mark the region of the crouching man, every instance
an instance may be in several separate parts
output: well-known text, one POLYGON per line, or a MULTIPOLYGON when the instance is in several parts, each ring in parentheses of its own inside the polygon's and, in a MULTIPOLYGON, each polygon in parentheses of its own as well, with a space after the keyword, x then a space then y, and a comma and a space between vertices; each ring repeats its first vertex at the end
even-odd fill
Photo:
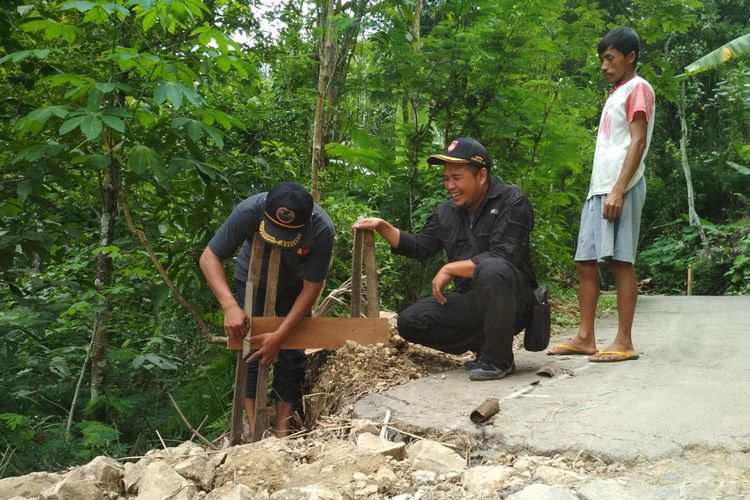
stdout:
POLYGON ((527 324, 532 304, 532 293, 537 284, 530 257, 529 240, 533 225, 533 207, 518 187, 500 183, 490 176, 491 162, 486 150, 479 142, 470 138, 459 138, 451 143, 444 153, 428 156, 428 164, 443 165, 443 184, 450 197, 428 219, 423 229, 414 235, 401 231, 381 218, 362 218, 352 226, 356 229, 377 231, 391 246, 394 253, 425 260, 444 249, 449 262, 441 268, 432 280, 432 296, 416 302, 399 313, 398 328, 400 335, 408 341, 453 354, 473 351, 477 357, 467 364, 470 380, 489 380, 500 379, 514 372, 513 339, 527 324), (449 293, 444 292, 451 279, 455 285, 449 293))

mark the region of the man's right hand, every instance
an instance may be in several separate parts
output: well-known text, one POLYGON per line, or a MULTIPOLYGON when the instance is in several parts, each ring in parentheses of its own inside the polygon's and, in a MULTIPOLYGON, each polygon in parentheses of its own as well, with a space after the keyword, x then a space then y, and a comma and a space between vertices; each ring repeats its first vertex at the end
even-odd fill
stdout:
POLYGON ((368 217, 359 219, 353 224, 352 229, 356 230, 377 231, 380 224, 384 222, 383 219, 378 218, 374 217, 368 217))
POLYGON ((400 231, 385 220, 375 217, 366 217, 357 220, 352 226, 352 230, 373 231, 377 232, 388 242, 390 246, 396 248, 399 246, 400 236, 400 231))
POLYGON ((231 338, 238 339, 244 338, 249 328, 249 319, 242 308, 241 309, 237 303, 232 306, 227 307, 224 311, 224 329, 227 336, 231 338))

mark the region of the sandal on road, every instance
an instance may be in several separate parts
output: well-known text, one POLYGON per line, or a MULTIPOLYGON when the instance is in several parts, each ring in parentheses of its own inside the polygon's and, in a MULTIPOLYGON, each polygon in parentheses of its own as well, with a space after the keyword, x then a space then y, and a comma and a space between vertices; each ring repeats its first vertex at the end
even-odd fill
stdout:
POLYGON ((554 350, 549 350, 545 351, 547 355, 553 356, 554 355, 586 355, 590 356, 596 353, 587 352, 567 344, 559 344, 552 349, 554 350))
POLYGON ((590 356, 589 359, 590 362, 599 362, 603 363, 610 362, 618 362, 631 360, 635 360, 639 359, 639 355, 635 354, 630 354, 625 352, 619 351, 600 351, 595 354, 590 356), (601 357, 606 356, 608 357, 601 357))

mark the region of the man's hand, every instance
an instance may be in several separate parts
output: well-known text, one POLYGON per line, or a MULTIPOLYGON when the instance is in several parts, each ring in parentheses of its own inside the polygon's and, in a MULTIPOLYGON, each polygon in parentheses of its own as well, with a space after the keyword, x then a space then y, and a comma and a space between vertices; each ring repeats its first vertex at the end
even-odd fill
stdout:
POLYGON ((371 231, 377 232, 388 242, 391 247, 397 248, 400 240, 400 231, 389 223, 381 218, 371 217, 366 217, 358 220, 352 225, 352 230, 371 231))
POLYGON ((606 197, 603 210, 602 217, 607 220, 613 221, 619 218, 622 212, 624 198, 624 194, 621 190, 613 189, 606 197))
POLYGON ((236 303, 227 307, 224 311, 224 329, 227 336, 235 339, 242 338, 246 335, 249 328, 249 319, 243 310, 236 303))
POLYGON ((384 222, 383 219, 378 218, 374 217, 368 217, 359 219, 353 224, 352 229, 356 230, 377 231, 380 225, 384 222))
POLYGON ((437 302, 444 306, 447 301, 443 294, 443 291, 448 284, 452 280, 452 275, 446 270, 446 266, 443 266, 438 272, 435 276, 432 281, 432 293, 437 302))
POLYGON ((247 364, 259 358, 261 364, 268 366, 272 365, 277 361, 280 349, 282 344, 280 335, 276 335, 276 332, 269 332, 269 333, 254 335, 249 337, 251 349, 257 349, 247 360, 247 364))

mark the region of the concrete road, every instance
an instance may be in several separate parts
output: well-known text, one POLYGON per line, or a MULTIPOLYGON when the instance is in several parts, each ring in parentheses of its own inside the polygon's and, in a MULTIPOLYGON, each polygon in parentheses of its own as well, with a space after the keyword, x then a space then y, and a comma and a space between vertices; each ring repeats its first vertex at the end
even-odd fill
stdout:
MULTIPOLYGON (((387 408, 391 410, 393 423, 404 430, 472 433, 487 444, 497 444, 538 454, 583 451, 606 460, 623 462, 660 459, 692 448, 733 451, 750 451, 750 297, 685 297, 641 296, 638 303, 634 326, 634 343, 641 359, 617 363, 590 363, 585 356, 547 356, 543 353, 518 352, 516 357, 517 373, 500 381, 470 382, 465 371, 457 370, 410 382, 383 393, 370 395, 355 405, 355 417, 381 420, 387 408), (480 426, 469 421, 468 413, 488 397, 499 397, 501 409, 488 426, 480 426), (573 370, 574 376, 541 378, 534 372, 552 359, 573 370), (540 382, 522 396, 514 395, 535 381, 540 382)), ((605 348, 616 334, 616 316, 597 321, 598 348, 605 348)), ((565 341, 573 332, 552 341, 565 341)))

